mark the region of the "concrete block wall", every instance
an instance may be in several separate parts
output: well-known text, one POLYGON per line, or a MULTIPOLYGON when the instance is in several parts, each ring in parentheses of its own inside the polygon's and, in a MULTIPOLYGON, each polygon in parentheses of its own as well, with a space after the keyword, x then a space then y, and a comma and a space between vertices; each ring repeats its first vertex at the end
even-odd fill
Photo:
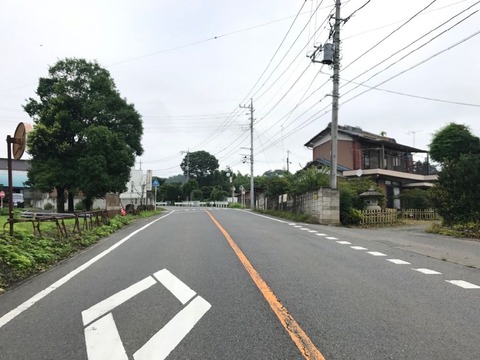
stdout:
POLYGON ((308 214, 314 218, 319 224, 336 225, 340 224, 340 208, 339 191, 328 188, 319 188, 321 189, 296 196, 294 203, 294 211, 296 212, 308 214))

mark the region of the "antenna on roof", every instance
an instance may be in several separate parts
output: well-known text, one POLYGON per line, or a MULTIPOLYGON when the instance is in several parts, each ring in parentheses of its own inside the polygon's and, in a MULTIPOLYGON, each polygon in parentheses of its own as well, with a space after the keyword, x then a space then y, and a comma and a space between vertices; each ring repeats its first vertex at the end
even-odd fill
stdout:
POLYGON ((413 140, 413 147, 415 147, 415 133, 423 131, 421 130, 417 131, 410 131, 406 133, 408 134, 412 134, 413 140))

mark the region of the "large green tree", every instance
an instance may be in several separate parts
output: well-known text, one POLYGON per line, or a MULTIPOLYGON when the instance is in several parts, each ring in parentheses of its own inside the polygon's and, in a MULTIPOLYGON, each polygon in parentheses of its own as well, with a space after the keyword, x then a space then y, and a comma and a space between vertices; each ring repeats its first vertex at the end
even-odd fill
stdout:
POLYGON ((430 153, 431 159, 442 164, 446 162, 458 160, 462 154, 480 154, 480 139, 472 134, 469 128, 465 125, 453 123, 450 123, 435 133, 430 146, 430 153))
POLYGON ((218 161, 216 157, 205 151, 198 151, 194 152, 190 152, 186 154, 180 165, 181 168, 185 176, 189 175, 189 177, 195 179, 198 183, 200 187, 208 185, 214 181, 215 174, 219 167, 218 161))
POLYGON ((93 197, 100 196, 109 191, 118 192, 124 191, 130 168, 134 165, 135 157, 143 153, 141 142, 143 131, 141 117, 132 104, 121 97, 108 71, 95 62, 90 62, 83 59, 68 58, 59 61, 49 68, 47 77, 39 79, 39 83, 36 91, 37 99, 30 98, 23 107, 35 123, 34 129, 29 136, 29 151, 32 157, 29 181, 33 187, 43 191, 57 190, 57 211, 64 211, 65 193, 69 196, 68 210, 73 212, 73 195, 81 190, 90 202, 93 197))
POLYGON ((478 185, 480 181, 480 138, 472 134, 469 128, 464 125, 452 123, 436 132, 430 146, 431 158, 441 163, 441 169, 438 178, 438 183, 431 191, 431 200, 446 224, 450 225, 472 221, 480 221, 480 191, 478 185))

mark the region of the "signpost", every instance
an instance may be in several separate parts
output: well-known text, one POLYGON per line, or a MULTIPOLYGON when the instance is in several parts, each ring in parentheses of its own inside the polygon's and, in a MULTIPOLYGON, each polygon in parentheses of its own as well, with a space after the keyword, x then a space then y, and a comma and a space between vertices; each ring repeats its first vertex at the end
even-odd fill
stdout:
POLYGON ((155 194, 154 205, 155 203, 154 207, 156 211, 157 195, 157 191, 159 184, 160 186, 158 179, 156 178, 154 179, 152 184, 155 189, 155 194))
MULTIPOLYGON (((6 141, 7 141, 8 167, 8 180, 9 184, 8 188, 9 192, 9 232, 10 236, 13 236, 13 226, 14 222, 13 213, 13 194, 12 157, 12 146, 13 148, 13 156, 15 160, 19 160, 22 156, 26 148, 27 142, 27 135, 32 129, 32 125, 30 124, 22 122, 18 124, 13 137, 8 134, 6 141)), ((2 206, 3 204, 3 198, 2 200, 2 206)))

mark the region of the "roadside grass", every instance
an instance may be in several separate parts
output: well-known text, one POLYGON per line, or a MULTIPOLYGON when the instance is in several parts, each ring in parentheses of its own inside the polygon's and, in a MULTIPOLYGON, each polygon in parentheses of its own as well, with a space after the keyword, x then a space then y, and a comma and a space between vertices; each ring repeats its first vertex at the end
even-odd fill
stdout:
MULTIPOLYGON (((108 236, 116 231, 138 219, 153 216, 162 212, 158 210, 141 212, 137 215, 116 216, 110 220, 108 225, 103 225, 87 230, 82 230, 81 234, 73 232, 74 220, 65 220, 65 224, 69 237, 58 237, 55 223, 41 223, 42 237, 34 236, 32 223, 16 223, 14 229, 14 236, 9 236, 9 225, 7 224, 0 234, 0 294, 5 289, 38 273, 44 271, 60 261, 67 258, 97 242, 101 239, 108 236)), ((8 220, 8 216, 0 216, 0 223, 2 227, 8 220)))
POLYGON ((472 239, 480 241, 480 222, 472 222, 461 224, 456 224, 451 226, 447 226, 439 222, 438 222, 431 225, 426 231, 430 233, 448 236, 460 238, 465 238, 472 239))
POLYGON ((255 212, 262 214, 269 215, 286 219, 291 221, 307 223, 315 223, 315 222, 312 217, 306 214, 298 214, 291 212, 282 211, 270 210, 266 210, 256 209, 255 212))

